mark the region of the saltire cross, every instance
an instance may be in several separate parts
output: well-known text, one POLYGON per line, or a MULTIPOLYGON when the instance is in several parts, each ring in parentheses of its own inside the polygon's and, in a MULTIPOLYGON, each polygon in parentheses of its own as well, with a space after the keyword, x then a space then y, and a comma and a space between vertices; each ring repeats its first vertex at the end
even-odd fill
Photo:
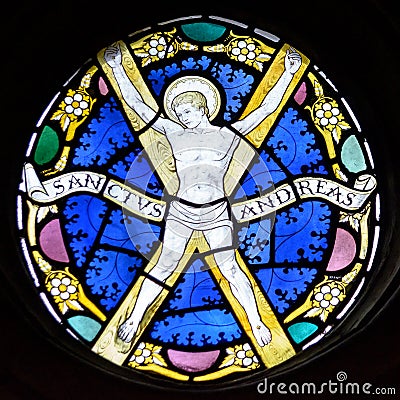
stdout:
MULTIPOLYGON (((180 274, 184 271, 194 252, 206 253, 210 250, 202 232, 194 232, 188 243, 185 253, 181 259, 176 270, 166 281, 163 289, 157 298, 147 310, 136 334, 131 343, 123 342, 118 336, 118 328, 131 313, 137 297, 146 275, 150 273, 160 253, 161 247, 156 251, 146 267, 143 274, 137 280, 93 346, 92 350, 115 364, 122 365, 133 349, 139 342, 141 335, 151 321, 160 306, 178 281, 180 274)), ((228 281, 224 278, 216 265, 214 258, 211 254, 205 256, 205 260, 242 327, 251 342, 264 365, 269 368, 290 358, 296 353, 263 293, 260 289, 237 250, 236 257, 240 267, 250 281, 263 322, 271 329, 272 339, 266 346, 260 346, 254 336, 245 312, 231 291, 228 281)), ((154 146, 155 141, 159 143, 165 148, 169 147, 166 138, 146 125, 124 101, 109 65, 104 61, 104 49, 98 53, 98 60, 109 81, 121 102, 126 115, 135 131, 145 129, 139 138, 152 163, 155 167, 168 193, 172 195, 176 192, 178 181, 169 159, 161 156, 157 150, 160 145, 154 146)), ((252 97, 241 118, 245 116, 258 106, 268 91, 276 82, 283 70, 285 53, 291 47, 286 44, 281 48, 252 97)), ((284 97, 277 110, 247 136, 249 140, 254 146, 259 147, 263 142, 272 125, 307 68, 309 61, 306 57, 302 55, 302 64, 286 91, 284 97)), ((230 195, 236 186, 252 159, 249 155, 249 146, 242 140, 234 155, 229 169, 226 175, 225 186, 226 196, 230 195)), ((131 55, 123 41, 119 41, 118 44, 122 52, 123 65, 129 77, 149 106, 157 111, 158 107, 143 79, 131 55)))

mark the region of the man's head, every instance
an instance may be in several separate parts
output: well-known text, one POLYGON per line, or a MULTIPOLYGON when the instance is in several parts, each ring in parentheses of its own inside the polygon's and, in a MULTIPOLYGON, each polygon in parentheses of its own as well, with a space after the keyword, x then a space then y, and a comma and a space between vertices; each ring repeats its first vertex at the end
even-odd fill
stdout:
POLYGON ((180 94, 173 99, 171 106, 172 110, 174 111, 179 121, 189 128, 194 128, 198 126, 204 118, 204 117, 208 118, 209 111, 207 105, 207 101, 205 97, 202 93, 195 91, 188 91, 180 94))

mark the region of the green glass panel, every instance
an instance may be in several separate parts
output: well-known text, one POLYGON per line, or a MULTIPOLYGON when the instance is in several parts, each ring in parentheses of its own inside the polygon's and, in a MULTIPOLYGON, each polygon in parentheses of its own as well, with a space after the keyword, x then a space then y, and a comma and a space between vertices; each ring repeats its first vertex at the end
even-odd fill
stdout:
POLYGON ((293 339, 296 343, 300 343, 301 342, 311 335, 318 329, 317 325, 311 323, 305 322, 301 322, 290 326, 288 330, 293 339))
POLYGON ((59 140, 56 132, 49 126, 45 126, 39 139, 35 152, 34 159, 37 164, 42 165, 52 160, 57 153, 59 148, 59 140))
POLYGON ((194 23, 192 24, 188 24, 182 25, 182 29, 186 35, 190 38, 194 40, 205 42, 213 41, 221 37, 224 33, 226 29, 224 26, 219 25, 211 23, 194 23))
POLYGON ((91 318, 84 316, 75 316, 68 319, 68 322, 79 335, 88 341, 92 341, 95 337, 99 331, 101 327, 100 323, 99 323, 91 318))
POLYGON ((345 142, 342 147, 341 156, 343 163, 350 172, 356 173, 362 171, 366 169, 366 165, 363 153, 358 141, 356 137, 352 134, 345 142))

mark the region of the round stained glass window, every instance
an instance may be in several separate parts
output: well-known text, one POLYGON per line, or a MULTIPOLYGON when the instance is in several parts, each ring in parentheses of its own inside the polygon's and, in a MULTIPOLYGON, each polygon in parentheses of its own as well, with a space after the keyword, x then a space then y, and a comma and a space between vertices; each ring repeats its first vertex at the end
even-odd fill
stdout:
POLYGON ((17 219, 19 246, 32 285, 55 322, 74 338, 82 353, 129 379, 165 385, 198 388, 248 383, 292 366, 310 356, 332 338, 340 337, 346 319, 351 318, 377 273, 376 253, 380 243, 380 181, 375 170, 374 152, 351 105, 306 51, 270 32, 216 16, 182 18, 145 28, 104 46, 65 83, 40 117, 25 154, 17 196, 17 219))

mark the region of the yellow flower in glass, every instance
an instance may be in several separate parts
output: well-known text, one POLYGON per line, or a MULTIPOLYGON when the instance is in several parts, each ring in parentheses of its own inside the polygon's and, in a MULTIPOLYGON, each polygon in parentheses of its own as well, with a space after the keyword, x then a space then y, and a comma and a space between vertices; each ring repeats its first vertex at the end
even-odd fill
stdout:
POLYGON ((65 111, 69 116, 71 118, 83 116, 88 115, 89 109, 89 96, 84 96, 82 93, 76 92, 69 95, 65 97, 64 101, 66 105, 65 107, 65 111), (87 97, 87 99, 84 98, 87 97))
POLYGON ((155 38, 149 41, 149 54, 154 57, 157 57, 161 59, 165 57, 167 44, 165 38, 161 36, 162 37, 156 38, 155 38))
POLYGON ((271 55, 275 50, 275 49, 266 45, 262 42, 251 37, 234 35, 232 31, 224 44, 221 43, 210 46, 204 46, 204 50, 208 52, 226 52, 230 58, 236 61, 242 62, 250 66, 255 68, 259 71, 263 71, 263 63, 271 59, 271 55))
POLYGON ((65 277, 61 279, 55 277, 50 281, 51 287, 50 293, 56 298, 59 302, 68 300, 73 298, 76 299, 77 297, 77 287, 73 283, 69 277, 65 277))
POLYGON ((82 308, 78 302, 79 294, 78 288, 79 282, 71 277, 66 275, 64 272, 59 271, 59 272, 50 273, 46 280, 46 287, 55 300, 59 307, 61 312, 64 313, 69 309, 82 310, 82 308))
POLYGON ((158 33, 151 36, 148 41, 144 43, 142 48, 137 49, 135 52, 136 55, 143 58, 143 62, 142 62, 144 66, 151 62, 158 61, 165 58, 170 56, 174 54, 174 49, 173 45, 168 43, 166 37, 161 34, 162 33, 158 33))
POLYGON ((169 58, 175 56, 179 50, 198 50, 198 46, 184 41, 179 36, 175 36, 176 30, 175 28, 169 32, 157 32, 131 44, 132 49, 134 50, 134 54, 142 59, 141 65, 145 66, 152 62, 158 61, 162 59, 169 58))
MULTIPOLYGON (((53 115, 52 119, 59 120, 63 131, 67 130, 71 123, 75 123, 79 119, 83 120, 89 115, 91 106, 93 102, 88 94, 83 90, 75 90, 69 89, 64 99, 61 103, 58 110, 53 115)), ((74 128, 79 124, 72 124, 74 128)))
POLYGON ((338 122, 337 116, 340 114, 339 110, 337 107, 333 107, 331 103, 325 103, 322 105, 322 109, 319 109, 316 113, 316 115, 319 119, 319 123, 323 126, 331 125, 330 126, 330 127, 335 126, 338 122))
POLYGON ((141 365, 146 362, 148 358, 152 355, 152 351, 146 347, 146 344, 142 342, 135 351, 131 361, 136 363, 137 365, 141 365))
POLYGON ((151 364, 156 364, 157 366, 166 367, 167 365, 163 357, 159 354, 161 350, 161 346, 157 346, 149 343, 141 342, 136 349, 133 354, 128 365, 134 368, 145 366, 151 364))
POLYGON ((336 143, 338 143, 341 137, 341 133, 342 129, 349 129, 349 125, 344 121, 344 118, 339 109, 336 101, 332 99, 328 100, 328 98, 324 97, 314 105, 315 115, 315 123, 319 125, 323 129, 328 130, 331 134, 336 143))
POLYGON ((248 343, 245 343, 242 348, 237 351, 236 354, 237 361, 239 365, 249 368, 256 368, 258 365, 258 360, 253 351, 248 343))
POLYGON ((240 40, 235 42, 235 46, 232 48, 232 52, 231 54, 235 56, 237 60, 241 62, 245 62, 249 60, 251 62, 255 59, 257 55, 256 52, 257 50, 256 45, 253 41, 245 40, 240 40))
POLYGON ((314 290, 314 294, 312 302, 313 308, 304 316, 309 316, 320 315, 321 320, 326 321, 327 317, 333 310, 345 297, 345 287, 341 283, 333 281, 328 282, 328 283, 318 286, 314 290))
POLYGON ((331 289, 328 285, 325 285, 321 287, 320 292, 316 293, 315 298, 315 300, 319 302, 319 306, 325 309, 329 307, 334 308, 331 306, 335 306, 340 302, 339 297, 339 296, 341 292, 337 287, 335 287, 331 289))

